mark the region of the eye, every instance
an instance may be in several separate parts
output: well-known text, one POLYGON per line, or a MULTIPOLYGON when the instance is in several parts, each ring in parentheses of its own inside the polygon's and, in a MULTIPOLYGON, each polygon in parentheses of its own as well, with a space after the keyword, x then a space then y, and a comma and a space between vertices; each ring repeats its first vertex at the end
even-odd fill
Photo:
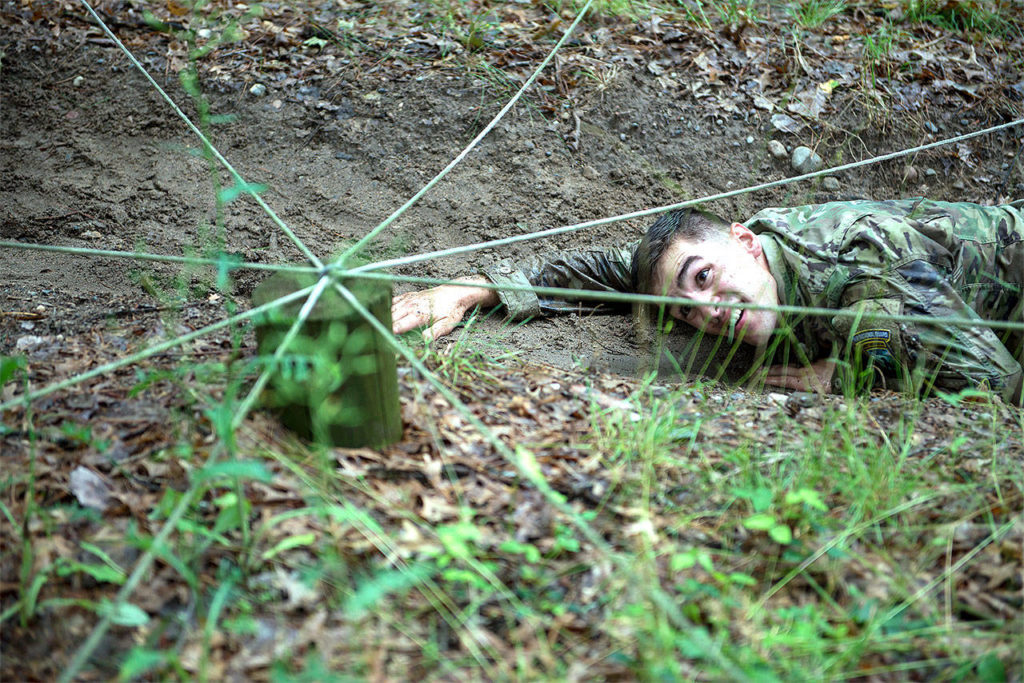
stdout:
POLYGON ((705 268, 697 272, 695 276, 695 281, 697 285, 702 287, 706 285, 710 277, 710 268, 705 268))

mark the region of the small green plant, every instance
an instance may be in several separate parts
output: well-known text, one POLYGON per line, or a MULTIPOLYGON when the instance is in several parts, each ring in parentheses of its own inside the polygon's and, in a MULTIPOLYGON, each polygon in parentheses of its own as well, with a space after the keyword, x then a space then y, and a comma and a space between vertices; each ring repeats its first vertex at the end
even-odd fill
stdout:
MULTIPOLYGON (((432 342, 422 339, 422 358, 432 370, 452 385, 457 387, 478 382, 497 382, 495 371, 499 368, 515 361, 519 352, 502 345, 500 339, 492 340, 483 339, 476 329, 477 323, 492 314, 489 312, 484 314, 475 313, 469 316, 464 323, 462 332, 452 341, 432 342)), ((409 335, 420 335, 417 331, 409 335)))
POLYGON ((754 25, 758 23, 761 18, 758 12, 755 0, 720 0, 715 6, 721 20, 726 24, 732 26, 754 25))
POLYGON ((807 0, 799 4, 788 6, 787 11, 800 27, 811 29, 819 27, 831 18, 844 12, 846 8, 846 0, 807 0))
POLYGON ((806 514, 811 511, 827 512, 828 508, 816 491, 809 489, 800 489, 786 493, 781 505, 775 504, 775 494, 766 487, 762 486, 752 489, 737 488, 732 491, 736 497, 747 500, 753 509, 753 513, 742 520, 742 525, 749 530, 766 532, 771 539, 782 545, 789 545, 793 540, 793 524, 801 522, 806 514))
POLYGON ((963 32, 974 31, 1000 33, 1006 31, 1011 24, 1002 15, 995 4, 981 0, 908 0, 905 4, 904 19, 910 23, 931 23, 946 30, 963 32))

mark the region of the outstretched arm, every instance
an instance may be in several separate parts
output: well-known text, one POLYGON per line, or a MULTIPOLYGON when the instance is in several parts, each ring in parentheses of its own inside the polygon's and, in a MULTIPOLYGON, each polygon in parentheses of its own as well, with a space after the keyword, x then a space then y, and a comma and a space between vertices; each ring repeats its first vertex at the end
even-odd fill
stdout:
POLYGON ((394 298, 392 305, 393 330, 396 334, 425 326, 424 335, 428 340, 450 333, 468 312, 476 306, 504 305, 510 317, 518 320, 565 311, 598 310, 598 305, 589 301, 584 305, 570 297, 562 299, 546 296, 542 298, 530 290, 530 286, 579 289, 598 291, 629 291, 632 248, 570 250, 546 257, 532 257, 518 263, 507 260, 482 269, 484 275, 459 279, 460 285, 443 285, 422 291, 403 294, 394 298), (502 289, 496 290, 471 286, 476 283, 492 283, 502 289))
POLYGON ((450 333, 463 318, 467 312, 476 306, 493 306, 499 303, 498 295, 495 290, 473 286, 474 283, 489 283, 488 279, 482 276, 460 279, 455 281, 463 284, 448 284, 421 291, 410 292, 398 295, 393 299, 391 308, 393 332, 399 334, 421 327, 428 326, 423 332, 425 339, 430 340, 450 333))

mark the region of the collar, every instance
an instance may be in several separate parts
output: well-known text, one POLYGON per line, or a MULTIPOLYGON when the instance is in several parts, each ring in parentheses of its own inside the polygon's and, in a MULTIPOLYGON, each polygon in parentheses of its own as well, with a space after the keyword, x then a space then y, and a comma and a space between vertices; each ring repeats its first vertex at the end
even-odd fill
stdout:
POLYGON ((791 305, 796 298, 795 283, 795 278, 782 255, 774 236, 767 233, 757 234, 764 255, 768 264, 770 273, 776 281, 779 301, 780 305, 791 305))

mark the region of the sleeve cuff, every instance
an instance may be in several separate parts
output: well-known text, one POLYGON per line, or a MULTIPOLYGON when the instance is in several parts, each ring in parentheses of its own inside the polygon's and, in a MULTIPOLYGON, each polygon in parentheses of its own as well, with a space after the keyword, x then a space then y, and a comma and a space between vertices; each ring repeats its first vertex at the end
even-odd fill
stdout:
POLYGON ((540 315, 541 311, 539 297, 531 290, 509 290, 504 288, 510 286, 528 288, 531 284, 523 271, 513 265, 511 260, 505 260, 481 269, 481 273, 499 287, 497 291, 501 303, 506 307, 509 317, 515 320, 520 320, 540 315))

